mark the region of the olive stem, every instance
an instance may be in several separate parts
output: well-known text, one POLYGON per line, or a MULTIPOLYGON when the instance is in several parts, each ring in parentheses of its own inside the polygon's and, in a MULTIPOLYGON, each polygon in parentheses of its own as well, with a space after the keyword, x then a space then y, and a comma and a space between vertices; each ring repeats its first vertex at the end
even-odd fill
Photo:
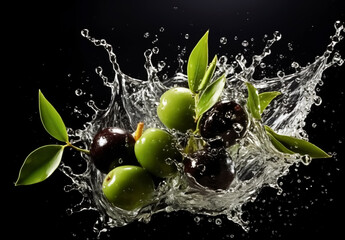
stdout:
POLYGON ((66 142, 68 143, 64 146, 68 146, 73 148, 74 149, 87 154, 88 154, 89 156, 90 152, 89 150, 80 148, 73 145, 69 142, 66 142))
POLYGON ((144 124, 143 122, 139 122, 137 126, 137 128, 133 135, 135 136, 133 136, 135 140, 136 142, 141 136, 143 132, 144 124))

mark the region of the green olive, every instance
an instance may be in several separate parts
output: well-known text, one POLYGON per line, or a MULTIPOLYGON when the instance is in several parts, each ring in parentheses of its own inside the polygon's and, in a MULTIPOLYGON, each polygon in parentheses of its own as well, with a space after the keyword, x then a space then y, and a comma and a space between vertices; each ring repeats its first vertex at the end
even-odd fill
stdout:
POLYGON ((104 194, 110 203, 117 207, 130 211, 140 208, 148 204, 152 199, 154 191, 154 184, 152 178, 148 172, 144 169, 142 167, 129 165, 123 165, 115 168, 108 173, 103 182, 103 187, 102 189, 104 194))
POLYGON ((157 109, 157 113, 160 120, 165 126, 171 129, 175 129, 185 133, 189 129, 195 129, 195 100, 193 94, 189 89, 181 87, 177 87, 168 90, 163 94, 160 99, 160 103, 157 109))
POLYGON ((155 176, 163 178, 172 176, 176 173, 177 169, 173 161, 180 161, 182 157, 180 153, 176 147, 174 139, 172 135, 165 131, 157 128, 148 128, 136 142, 134 148, 136 157, 141 166, 147 170, 155 176))

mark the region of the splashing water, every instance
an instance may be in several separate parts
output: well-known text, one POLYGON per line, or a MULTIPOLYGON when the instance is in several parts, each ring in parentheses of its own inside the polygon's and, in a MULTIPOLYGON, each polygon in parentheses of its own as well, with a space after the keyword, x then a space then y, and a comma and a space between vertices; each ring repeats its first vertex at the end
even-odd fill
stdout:
MULTIPOLYGON (((279 91, 283 93, 264 111, 262 122, 250 118, 248 130, 246 134, 237 145, 228 150, 234 162, 237 174, 228 191, 216 191, 200 192, 188 185, 183 173, 183 166, 178 164, 179 174, 160 183, 155 192, 155 196, 150 205, 136 211, 124 211, 109 204, 103 195, 101 187, 105 175, 99 172, 90 161, 88 157, 83 155, 87 165, 85 172, 76 174, 69 166, 62 163, 60 169, 65 174, 72 180, 72 184, 64 187, 66 191, 76 190, 83 194, 83 202, 68 210, 70 213, 85 210, 96 210, 100 214, 95 226, 95 231, 102 232, 114 227, 126 225, 136 220, 148 222, 153 214, 163 211, 167 212, 183 210, 194 213, 212 216, 226 215, 228 219, 240 225, 246 230, 249 223, 242 220, 242 206, 250 201, 254 201, 262 188, 268 186, 278 189, 278 194, 282 192, 277 182, 279 178, 287 174, 291 165, 301 162, 305 164, 309 163, 311 159, 304 156, 283 154, 274 148, 266 135, 263 124, 268 125, 279 133, 308 140, 308 134, 302 129, 305 125, 305 120, 313 104, 319 105, 322 101, 316 94, 315 88, 321 80, 322 74, 326 69, 333 65, 342 65, 344 61, 335 49, 336 44, 343 39, 344 25, 338 20, 335 24, 335 33, 331 38, 331 42, 327 47, 325 52, 312 63, 304 67, 299 66, 296 62, 292 63, 295 72, 287 75, 283 72, 278 72, 277 77, 257 80, 252 78, 256 68, 264 66, 263 59, 272 53, 270 49, 273 44, 281 39, 281 35, 278 31, 273 34, 273 38, 266 41, 266 45, 260 55, 253 55, 251 64, 247 66, 247 61, 241 53, 237 55, 234 62, 228 63, 227 56, 221 56, 217 65, 216 76, 226 75, 227 85, 221 98, 228 99, 233 99, 245 107, 247 92, 244 81, 251 81, 259 91, 279 91)), ((179 71, 174 77, 167 79, 159 79, 157 74, 164 66, 163 62, 159 62, 158 67, 153 66, 151 59, 154 49, 145 51, 145 67, 148 77, 145 81, 132 78, 121 71, 111 45, 103 39, 99 40, 90 36, 88 30, 84 29, 80 34, 95 45, 103 47, 106 51, 114 71, 112 82, 104 75, 101 67, 96 67, 96 72, 103 81, 104 86, 111 89, 111 99, 107 108, 100 110, 92 100, 87 103, 95 112, 91 121, 86 123, 83 130, 70 131, 70 135, 85 144, 88 149, 96 132, 103 128, 111 126, 117 126, 134 131, 138 122, 145 122, 146 127, 155 127, 164 128, 157 117, 156 110, 161 94, 173 86, 186 86, 188 77, 179 71)), ((177 132, 172 132, 180 142, 184 141, 186 137, 177 132)))

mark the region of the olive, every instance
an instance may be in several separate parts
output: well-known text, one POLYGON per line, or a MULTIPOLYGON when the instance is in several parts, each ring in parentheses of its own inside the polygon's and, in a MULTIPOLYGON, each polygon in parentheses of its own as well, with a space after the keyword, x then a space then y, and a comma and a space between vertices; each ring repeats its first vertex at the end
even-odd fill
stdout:
POLYGON ((187 156, 183 161, 184 165, 184 171, 190 183, 191 183, 195 186, 201 185, 202 186, 212 190, 227 190, 232 182, 235 176, 235 171, 233 162, 231 158, 224 148, 207 148, 205 149, 199 150, 187 156))
POLYGON ((152 174, 158 177, 163 178, 172 176, 176 173, 177 169, 173 161, 180 161, 182 157, 176 146, 173 136, 166 131, 161 129, 155 128, 150 128, 145 130, 141 137, 137 141, 135 144, 135 154, 137 159, 141 166, 147 170, 152 174))
POLYGON ((157 113, 160 120, 165 126, 171 129, 175 129, 182 132, 185 132, 190 129, 195 129, 195 100, 193 94, 189 89, 181 87, 175 87, 177 88, 172 88, 162 94, 159 105, 157 109, 157 113))
POLYGON ((135 157, 134 150, 135 141, 131 133, 123 129, 116 127, 110 127, 104 129, 100 131, 94 136, 93 141, 90 148, 90 156, 92 161, 97 169, 104 173, 108 173, 112 169, 118 166, 123 165, 138 165, 137 161, 135 157))
POLYGON ((199 124, 200 135, 205 138, 209 140, 208 142, 214 147, 222 147, 220 146, 228 147, 234 144, 236 140, 242 137, 246 131, 248 123, 248 119, 247 114, 241 105, 233 101, 224 100, 217 103, 201 117, 199 124))
POLYGON ((103 182, 102 189, 105 196, 108 200, 111 203, 115 206, 125 210, 131 211, 142 207, 150 203, 152 199, 154 192, 154 184, 151 176, 146 170, 138 166, 124 165, 115 168, 108 173, 105 178, 103 182))

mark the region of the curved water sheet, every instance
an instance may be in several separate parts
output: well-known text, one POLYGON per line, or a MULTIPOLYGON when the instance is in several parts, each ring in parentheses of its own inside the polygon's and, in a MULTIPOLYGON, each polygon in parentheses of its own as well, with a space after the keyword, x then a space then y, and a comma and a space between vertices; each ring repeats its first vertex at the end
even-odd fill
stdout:
MULTIPOLYGON (((261 122, 250 117, 248 129, 244 137, 233 147, 228 150, 234 161, 237 174, 228 191, 213 191, 189 186, 183 173, 183 165, 177 163, 179 172, 176 177, 167 179, 158 186, 151 204, 137 211, 124 211, 109 204, 103 195, 101 187, 105 175, 99 172, 93 165, 88 157, 83 156, 87 164, 85 172, 76 174, 69 166, 62 164, 60 169, 72 180, 72 184, 65 187, 66 191, 77 190, 84 196, 82 202, 69 211, 74 212, 85 210, 94 210, 99 212, 99 219, 95 225, 95 231, 102 232, 117 226, 123 226, 137 220, 148 222, 153 214, 164 211, 168 212, 182 210, 211 216, 224 215, 247 230, 248 223, 242 220, 242 206, 250 201, 254 201, 263 187, 272 187, 282 191, 277 184, 278 179, 287 174, 291 165, 301 162, 308 164, 310 159, 304 156, 284 154, 276 150, 272 145, 262 125, 268 125, 279 133, 308 140, 308 134, 302 129, 305 125, 305 120, 313 104, 319 105, 322 101, 316 94, 315 88, 320 81, 324 71, 332 65, 342 65, 344 61, 334 46, 343 38, 344 26, 339 22, 335 22, 335 33, 322 56, 316 58, 314 62, 304 67, 297 66, 294 73, 286 75, 280 73, 274 78, 253 79, 253 74, 264 58, 271 53, 270 47, 281 38, 280 32, 275 32, 272 39, 268 40, 262 54, 253 56, 248 67, 242 53, 236 56, 236 62, 228 63, 226 56, 221 56, 217 64, 216 75, 220 76, 224 73, 228 82, 221 98, 234 100, 245 106, 247 95, 247 89, 244 82, 249 81, 260 91, 278 91, 283 93, 276 98, 264 112, 261 122)), ((123 73, 118 64, 112 46, 103 39, 99 40, 91 37, 88 30, 84 28, 81 35, 97 46, 104 47, 115 72, 111 80, 103 75, 101 66, 96 68, 96 72, 104 82, 104 86, 111 89, 111 100, 107 108, 100 110, 92 100, 88 104, 95 112, 92 120, 84 125, 84 129, 72 131, 70 135, 82 142, 88 147, 97 131, 108 126, 117 126, 131 130, 135 129, 138 122, 143 121, 146 127, 155 127, 164 128, 157 117, 156 110, 161 94, 173 86, 187 86, 187 76, 180 72, 170 79, 159 79, 157 74, 161 68, 153 65, 151 61, 153 50, 147 50, 144 55, 146 59, 145 66, 148 76, 147 80, 135 79, 123 73)), ((176 132, 172 132, 181 144, 189 136, 176 132)))

